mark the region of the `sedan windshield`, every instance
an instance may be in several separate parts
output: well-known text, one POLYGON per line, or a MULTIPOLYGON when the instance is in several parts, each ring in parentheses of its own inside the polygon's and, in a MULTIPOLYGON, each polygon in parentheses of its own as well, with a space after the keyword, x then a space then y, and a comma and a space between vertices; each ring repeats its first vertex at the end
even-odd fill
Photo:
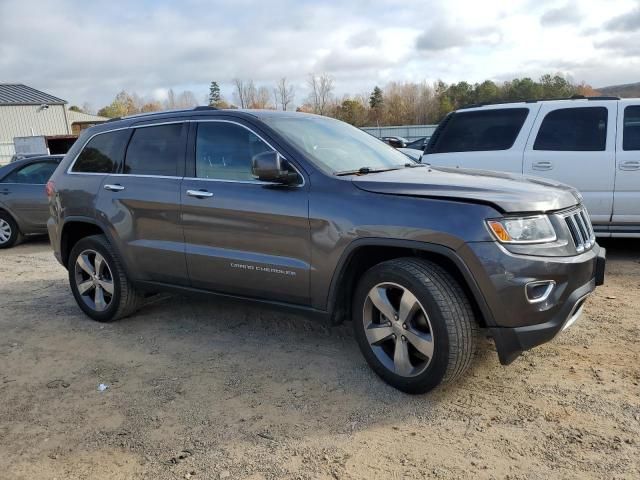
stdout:
POLYGON ((289 141, 305 152, 318 167, 332 174, 344 172, 362 173, 401 168, 412 162, 409 158, 397 150, 365 132, 344 122, 326 117, 325 116, 271 116, 263 119, 266 123, 289 141))

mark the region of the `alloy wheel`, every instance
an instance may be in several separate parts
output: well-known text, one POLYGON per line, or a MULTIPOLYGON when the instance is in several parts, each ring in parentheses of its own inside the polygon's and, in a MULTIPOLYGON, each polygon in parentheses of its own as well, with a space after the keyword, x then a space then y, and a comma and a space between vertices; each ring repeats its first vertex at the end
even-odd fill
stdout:
POLYGON ((6 243, 10 240, 12 233, 11 225, 4 219, 0 218, 0 244, 2 244, 6 243))
POLYGON ((381 363, 390 371, 403 377, 411 377, 416 376, 424 372, 430 364, 434 354, 434 345, 433 330, 427 313, 413 293, 403 286, 393 283, 381 283, 374 286, 369 292, 365 300, 363 311, 363 320, 366 337, 373 352, 381 363))
POLYGON ((90 308, 98 312, 105 311, 112 302, 114 293, 114 285, 113 276, 110 268, 104 257, 98 252, 91 249, 87 249, 80 253, 77 258, 74 269, 76 286, 79 294, 85 304, 90 308))

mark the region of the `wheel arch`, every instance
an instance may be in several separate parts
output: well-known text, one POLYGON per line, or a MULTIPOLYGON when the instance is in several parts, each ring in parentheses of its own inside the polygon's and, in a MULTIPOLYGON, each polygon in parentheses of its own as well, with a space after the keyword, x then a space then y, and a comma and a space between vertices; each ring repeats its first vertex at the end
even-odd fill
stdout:
POLYGON ((19 220, 17 216, 9 209, 3 204, 0 201, 0 213, 4 213, 6 214, 13 220, 17 227, 19 232, 20 233, 22 234, 23 230, 23 229, 19 220))
POLYGON ((107 229, 102 226, 94 218, 76 216, 66 218, 63 225, 60 236, 60 254, 63 265, 67 266, 69 255, 75 244, 83 238, 93 235, 104 235, 115 250, 117 248, 107 229))
POLYGON ((493 325, 493 317, 481 291, 472 273, 461 257, 452 249, 442 245, 408 240, 386 239, 359 239, 351 243, 343 252, 331 281, 327 303, 327 307, 332 323, 336 324, 351 316, 351 299, 359 279, 367 270, 375 265, 384 261, 402 257, 416 257, 430 260, 444 268, 458 281, 470 300, 481 328, 493 325))

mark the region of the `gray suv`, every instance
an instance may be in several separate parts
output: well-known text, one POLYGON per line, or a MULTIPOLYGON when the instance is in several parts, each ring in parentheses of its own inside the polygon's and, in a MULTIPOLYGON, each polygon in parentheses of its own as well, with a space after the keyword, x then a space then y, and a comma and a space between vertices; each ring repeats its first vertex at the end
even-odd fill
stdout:
POLYGON ((431 167, 416 163, 386 144, 349 125, 330 118, 291 112, 218 110, 202 106, 192 110, 151 114, 115 120, 86 130, 59 166, 48 185, 51 214, 47 227, 57 260, 68 269, 71 289, 80 308, 95 321, 111 321, 133 313, 146 295, 165 289, 209 293, 295 308, 336 322, 353 319, 355 337, 368 363, 382 379, 404 392, 421 393, 461 375, 472 361, 480 331, 493 337, 501 363, 509 364, 523 351, 548 341, 577 320, 586 297, 604 280, 605 251, 596 244, 589 217, 576 190, 551 181, 506 174, 431 167))

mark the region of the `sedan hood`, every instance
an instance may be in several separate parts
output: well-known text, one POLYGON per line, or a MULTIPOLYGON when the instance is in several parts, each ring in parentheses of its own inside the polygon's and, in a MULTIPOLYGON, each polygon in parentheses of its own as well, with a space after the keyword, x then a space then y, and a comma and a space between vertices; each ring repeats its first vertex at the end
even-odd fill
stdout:
POLYGON ((569 208, 581 202, 582 198, 578 191, 568 185, 541 178, 489 171, 425 166, 425 167, 408 168, 353 177, 352 183, 359 189, 375 193, 446 199, 488 204, 505 213, 524 212, 545 212, 569 208))

